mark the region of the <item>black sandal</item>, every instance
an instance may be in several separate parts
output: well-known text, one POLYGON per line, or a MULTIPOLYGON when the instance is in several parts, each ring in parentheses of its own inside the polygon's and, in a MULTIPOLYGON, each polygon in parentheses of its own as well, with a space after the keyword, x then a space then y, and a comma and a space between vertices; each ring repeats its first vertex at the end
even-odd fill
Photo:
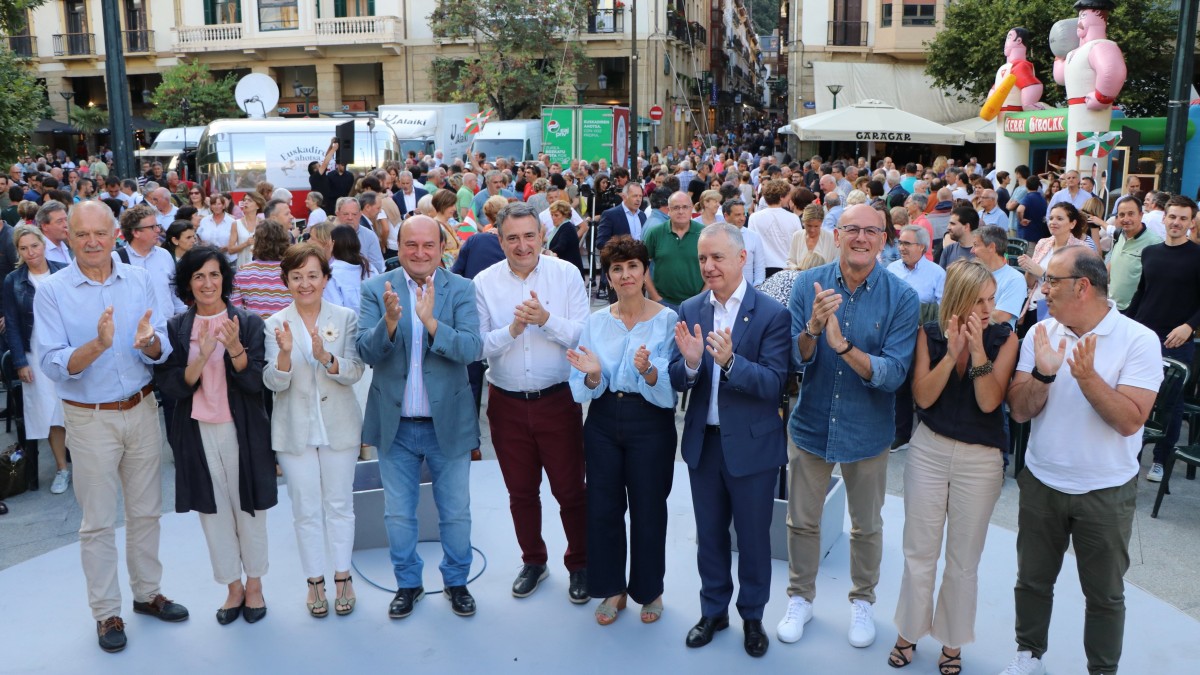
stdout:
POLYGON ((958 655, 950 655, 945 652, 945 647, 943 647, 941 653, 944 658, 939 663, 939 672, 943 675, 958 675, 962 672, 961 659, 961 649, 958 655))
POLYGON ((916 647, 916 642, 902 648, 897 641, 888 659, 888 665, 894 668, 901 668, 910 665, 912 657, 915 655, 916 647))
MULTIPOLYGON (((309 611, 310 615, 316 618, 323 618, 328 616, 328 604, 327 599, 321 599, 318 597, 314 602, 306 603, 309 611)), ((315 581, 311 580, 307 580, 308 586, 315 588, 320 588, 323 592, 325 583, 324 576, 315 581)), ((316 590, 313 595, 317 595, 316 590)))

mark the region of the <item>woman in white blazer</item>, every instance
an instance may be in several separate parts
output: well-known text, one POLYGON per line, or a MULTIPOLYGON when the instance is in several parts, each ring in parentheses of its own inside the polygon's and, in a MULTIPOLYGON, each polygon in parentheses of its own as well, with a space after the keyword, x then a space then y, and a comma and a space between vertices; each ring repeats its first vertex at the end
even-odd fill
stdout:
POLYGON ((334 559, 336 595, 334 609, 340 615, 352 613, 355 601, 350 570, 354 533, 353 479, 361 438, 362 415, 352 388, 362 375, 364 366, 356 350, 357 314, 321 298, 330 274, 329 262, 320 247, 311 243, 290 246, 281 262, 281 273, 294 302, 266 322, 266 365, 263 376, 266 387, 276 392, 272 422, 272 445, 287 481, 302 565, 309 582, 307 607, 314 618, 329 615, 324 583, 326 539, 334 559))

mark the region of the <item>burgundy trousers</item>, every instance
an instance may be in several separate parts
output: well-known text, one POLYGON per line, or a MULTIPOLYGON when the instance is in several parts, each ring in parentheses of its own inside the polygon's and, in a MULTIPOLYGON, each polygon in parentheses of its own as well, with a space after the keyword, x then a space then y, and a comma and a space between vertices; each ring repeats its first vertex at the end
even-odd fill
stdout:
POLYGON ((540 489, 543 469, 548 479, 552 494, 559 503, 561 519, 567 542, 564 563, 568 572, 586 568, 586 497, 581 406, 573 400, 570 389, 565 387, 542 398, 528 401, 509 397, 490 384, 487 413, 496 454, 510 498, 510 509, 524 564, 547 564, 547 549, 541 534, 542 516, 540 489))

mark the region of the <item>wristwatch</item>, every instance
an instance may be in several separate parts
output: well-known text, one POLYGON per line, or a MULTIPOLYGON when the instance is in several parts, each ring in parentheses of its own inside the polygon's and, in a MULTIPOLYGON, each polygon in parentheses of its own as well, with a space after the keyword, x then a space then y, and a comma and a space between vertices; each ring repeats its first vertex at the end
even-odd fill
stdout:
POLYGON ((1036 380, 1048 384, 1054 382, 1056 378, 1056 374, 1047 375, 1040 373, 1035 365, 1034 369, 1031 372, 1031 376, 1036 380))
POLYGON ((838 356, 842 356, 848 353, 853 349, 853 345, 849 339, 846 339, 846 344, 845 348, 840 351, 835 352, 838 356))
POLYGON ((331 369, 335 361, 335 356, 331 355, 329 361, 321 364, 323 368, 327 371, 331 369))

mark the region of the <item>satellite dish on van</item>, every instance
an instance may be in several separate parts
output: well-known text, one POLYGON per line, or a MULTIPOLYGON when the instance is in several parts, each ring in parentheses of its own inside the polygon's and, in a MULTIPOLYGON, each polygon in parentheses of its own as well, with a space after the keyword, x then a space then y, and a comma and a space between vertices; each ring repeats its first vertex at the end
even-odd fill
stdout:
POLYGON ((270 76, 259 73, 253 73, 238 80, 234 93, 237 106, 251 118, 267 118, 267 113, 275 108, 279 99, 279 88, 277 84, 270 76))

